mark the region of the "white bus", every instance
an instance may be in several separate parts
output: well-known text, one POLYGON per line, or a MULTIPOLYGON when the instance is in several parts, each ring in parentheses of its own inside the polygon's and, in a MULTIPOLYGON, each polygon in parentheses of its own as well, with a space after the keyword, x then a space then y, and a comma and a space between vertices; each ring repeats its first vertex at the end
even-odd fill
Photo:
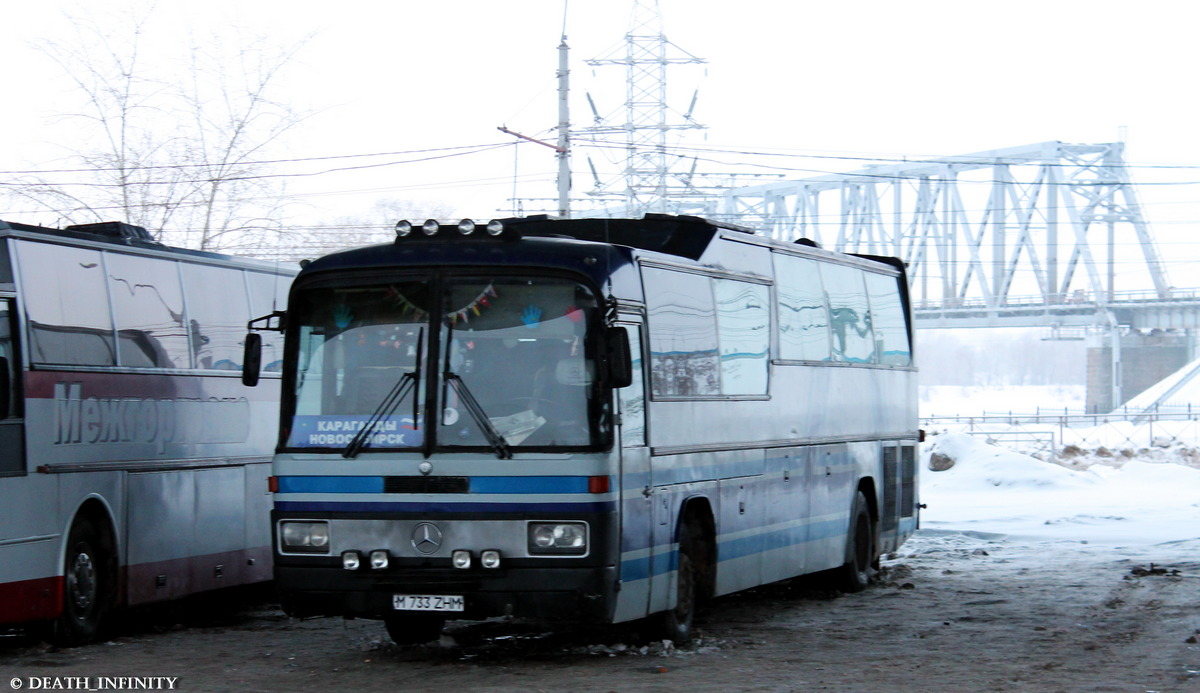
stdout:
POLYGON ((395 243, 328 255, 303 268, 293 285, 286 314, 281 433, 273 470, 275 575, 287 611, 300 615, 330 614, 382 619, 397 643, 434 639, 446 620, 503 616, 617 623, 654 616, 663 635, 681 643, 690 639, 695 605, 702 599, 808 573, 831 570, 850 591, 866 586, 882 552, 896 548, 917 526, 916 448, 919 438, 911 321, 903 263, 892 259, 857 257, 772 241, 735 227, 692 217, 648 215, 643 219, 510 219, 481 224, 398 223, 395 243))
POLYGON ((245 326, 251 316, 282 307, 293 272, 265 263, 160 246, 142 228, 115 222, 54 229, 0 221, 0 624, 22 624, 48 633, 58 644, 78 644, 94 638, 103 618, 115 608, 164 600, 212 589, 267 580, 271 577, 268 476, 271 450, 277 433, 280 344, 266 343, 267 375, 261 389, 248 389, 240 383, 245 326))

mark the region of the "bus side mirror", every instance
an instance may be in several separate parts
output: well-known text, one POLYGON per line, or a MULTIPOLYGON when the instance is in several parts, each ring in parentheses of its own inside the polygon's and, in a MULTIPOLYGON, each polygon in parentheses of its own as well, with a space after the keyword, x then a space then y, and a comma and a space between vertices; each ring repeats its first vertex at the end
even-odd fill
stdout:
POLYGON ((262 352, 262 336, 255 332, 251 332, 246 335, 244 347, 242 382, 245 386, 253 387, 258 384, 261 370, 262 352))
POLYGON ((627 330, 623 327, 611 327, 606 330, 608 377, 609 385, 616 389, 627 387, 632 384, 633 375, 632 370, 632 361, 627 330))

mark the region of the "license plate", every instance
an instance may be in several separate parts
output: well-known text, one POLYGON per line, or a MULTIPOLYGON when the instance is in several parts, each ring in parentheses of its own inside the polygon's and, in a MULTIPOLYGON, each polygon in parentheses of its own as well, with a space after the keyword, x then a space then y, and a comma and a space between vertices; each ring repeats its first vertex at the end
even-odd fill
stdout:
POLYGON ((397 594, 392 597, 394 610, 464 612, 464 597, 460 595, 405 595, 397 594))

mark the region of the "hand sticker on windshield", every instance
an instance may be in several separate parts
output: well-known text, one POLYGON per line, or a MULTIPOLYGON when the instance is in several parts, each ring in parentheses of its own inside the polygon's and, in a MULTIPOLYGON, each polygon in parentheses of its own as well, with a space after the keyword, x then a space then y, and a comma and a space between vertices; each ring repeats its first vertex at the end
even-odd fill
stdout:
POLYGON ((338 329, 344 329, 349 326, 352 320, 352 315, 351 311, 347 305, 342 304, 335 307, 333 311, 333 316, 335 324, 338 329))
POLYGON ((531 305, 524 309, 522 316, 522 320, 526 327, 533 329, 537 327, 542 313, 541 309, 531 305))

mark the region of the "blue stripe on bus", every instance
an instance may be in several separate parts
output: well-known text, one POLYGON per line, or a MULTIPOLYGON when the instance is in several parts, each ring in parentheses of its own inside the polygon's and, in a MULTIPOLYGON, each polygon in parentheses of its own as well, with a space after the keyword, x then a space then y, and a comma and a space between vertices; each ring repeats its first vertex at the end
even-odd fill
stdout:
MULTIPOLYGON (((718 549, 718 563, 729 561, 764 552, 812 542, 843 534, 846 528, 846 520, 830 520, 768 532, 757 535, 719 542, 718 549)), ((663 575, 677 569, 678 549, 670 549, 645 557, 623 560, 621 564, 621 580, 627 582, 663 575)))
POLYGON ((763 552, 787 547, 844 534, 847 528, 847 520, 829 520, 772 531, 737 539, 719 542, 718 551, 718 562, 740 558, 763 552))
POLYGON ((616 501, 603 502, 557 503, 533 502, 526 503, 430 502, 340 502, 318 501, 276 501, 274 505, 276 510, 292 512, 373 512, 430 513, 531 513, 599 513, 616 512, 616 501))
MULTIPOLYGON (((477 494, 589 494, 589 477, 583 476, 477 476, 469 478, 469 493, 477 494)), ((278 481, 279 493, 384 493, 384 478, 371 476, 279 476, 278 481)))

